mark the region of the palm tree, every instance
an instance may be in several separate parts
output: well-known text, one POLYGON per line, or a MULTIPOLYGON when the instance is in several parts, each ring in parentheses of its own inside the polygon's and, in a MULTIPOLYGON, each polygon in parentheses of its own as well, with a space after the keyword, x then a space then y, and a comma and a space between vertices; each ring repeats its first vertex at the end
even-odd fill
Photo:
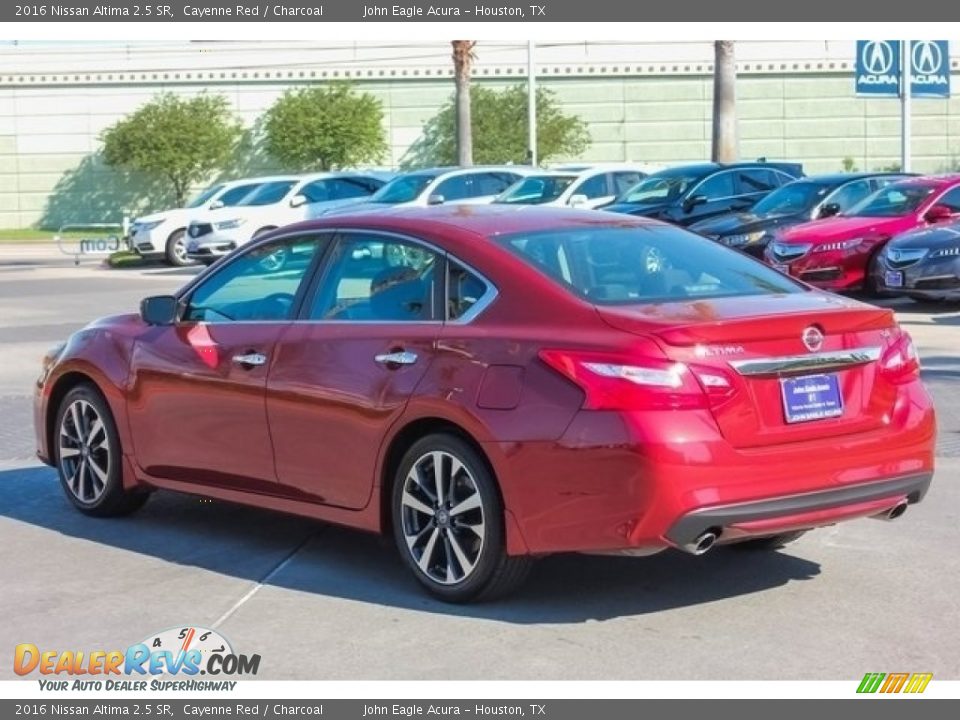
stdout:
POLYGON ((477 41, 452 40, 454 70, 456 89, 456 110, 457 150, 458 164, 462 166, 471 166, 473 162, 470 85, 472 64, 475 59, 473 50, 477 41))
POLYGON ((714 46, 715 54, 712 135, 712 161, 717 162, 733 162, 738 159, 737 126, 735 99, 736 68, 733 41, 715 41, 714 46))

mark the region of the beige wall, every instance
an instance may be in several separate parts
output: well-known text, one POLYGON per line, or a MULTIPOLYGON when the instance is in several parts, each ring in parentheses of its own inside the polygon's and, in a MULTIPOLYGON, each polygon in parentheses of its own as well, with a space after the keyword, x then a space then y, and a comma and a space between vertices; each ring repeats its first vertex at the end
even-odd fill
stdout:
MULTIPOLYGON (((0 227, 56 226, 65 221, 99 222, 118 221, 124 214, 165 207, 170 196, 161 185, 102 166, 97 153, 101 131, 163 90, 190 95, 205 90, 224 94, 249 127, 286 87, 309 80, 293 70, 278 80, 208 73, 201 84, 180 76, 129 75, 137 82, 120 82, 112 75, 70 76, 54 83, 51 76, 0 78, 0 227)), ((741 71, 737 89, 741 158, 752 159, 762 156, 803 162, 808 173, 839 171, 846 156, 860 169, 875 169, 899 162, 899 102, 895 99, 866 99, 854 97, 852 73, 844 63, 785 63, 786 72, 770 72, 770 67, 741 71)), ((708 65, 616 67, 596 60, 593 64, 545 67, 540 83, 556 93, 564 109, 587 120, 593 144, 579 160, 698 161, 709 157, 712 83, 708 65)), ((405 70, 394 77, 379 71, 352 80, 382 100, 390 144, 389 166, 398 165, 426 122, 450 96, 452 81, 437 69, 435 78, 405 70)), ((957 166, 960 155, 960 100, 915 99, 913 116, 915 170, 934 172, 957 166)), ((232 176, 268 169, 270 162, 245 152, 225 174, 232 176)), ((498 77, 478 77, 478 81, 501 85, 524 81, 523 76, 505 77, 496 65, 498 77)))

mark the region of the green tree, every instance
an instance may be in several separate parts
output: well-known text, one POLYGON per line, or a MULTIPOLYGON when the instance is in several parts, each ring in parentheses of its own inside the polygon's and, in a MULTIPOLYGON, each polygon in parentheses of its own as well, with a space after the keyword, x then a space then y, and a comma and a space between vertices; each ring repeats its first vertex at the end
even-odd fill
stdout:
MULTIPOLYGON (((521 84, 499 91, 479 85, 471 86, 471 99, 473 159, 477 164, 526 163, 528 150, 527 117, 528 98, 526 86, 521 84)), ((577 116, 565 114, 558 106, 553 92, 541 87, 537 87, 537 153, 541 162, 559 155, 576 156, 589 146, 590 140, 586 124, 577 116)), ((402 164, 407 167, 455 164, 457 160, 456 108, 452 98, 435 116, 424 125, 422 135, 410 149, 402 164)))
POLYGON ((352 167, 381 160, 387 148, 381 102, 368 93, 358 93, 349 84, 340 83, 331 85, 288 90, 266 112, 263 123, 264 145, 267 153, 291 169, 306 170, 325 170, 352 167))
POLYGON ((164 92, 104 131, 102 135, 104 162, 109 165, 138 171, 166 180, 173 191, 178 206, 182 206, 192 185, 207 180, 212 173, 226 164, 242 134, 240 123, 230 110, 224 96, 203 94, 188 99, 164 92))

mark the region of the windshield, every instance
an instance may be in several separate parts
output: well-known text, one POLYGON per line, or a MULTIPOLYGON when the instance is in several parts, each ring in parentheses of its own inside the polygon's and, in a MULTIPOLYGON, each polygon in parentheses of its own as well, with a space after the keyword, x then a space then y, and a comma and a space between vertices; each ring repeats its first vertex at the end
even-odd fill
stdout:
POLYGON ((193 198, 186 206, 188 208, 196 208, 203 205, 211 199, 224 188, 224 184, 220 184, 209 187, 193 198))
POLYGON ((774 191, 758 202, 751 211, 754 215, 770 215, 797 214, 809 211, 831 191, 831 186, 816 183, 800 181, 790 183, 774 191))
POLYGON ((370 197, 370 203, 395 204, 410 202, 416 199, 436 177, 432 175, 404 175, 390 181, 370 197))
POLYGON ((680 172, 675 171, 654 174, 649 176, 626 192, 618 202, 638 204, 658 204, 676 199, 682 196, 697 182, 703 177, 703 173, 680 172))
POLYGON ((903 216, 915 211, 926 198, 935 191, 934 187, 912 184, 905 185, 894 184, 886 187, 869 196, 843 214, 847 216, 874 217, 892 217, 903 216))
POLYGON ((261 206, 273 204, 280 202, 287 194, 292 187, 296 184, 296 180, 285 180, 283 181, 275 181, 264 183, 242 200, 238 205, 245 206, 261 206))
POLYGON ((546 176, 531 176, 523 179, 513 185, 495 200, 496 203, 515 204, 541 204, 550 202, 558 198, 570 185, 576 179, 576 175, 564 176, 546 176))
POLYGON ((595 304, 617 305, 802 292, 802 287, 784 275, 748 257, 714 243, 681 228, 663 225, 631 226, 580 227, 511 235, 496 239, 525 261, 571 291, 595 304))

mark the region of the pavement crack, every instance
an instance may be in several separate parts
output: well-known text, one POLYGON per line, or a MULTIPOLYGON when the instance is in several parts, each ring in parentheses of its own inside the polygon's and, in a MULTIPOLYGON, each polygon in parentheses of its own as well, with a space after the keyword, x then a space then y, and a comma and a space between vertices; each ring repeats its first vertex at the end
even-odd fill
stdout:
POLYGON ((259 581, 212 624, 211 629, 217 629, 227 620, 231 617, 266 584, 292 561, 295 556, 313 539, 321 534, 323 529, 319 528, 306 536, 278 563, 265 574, 259 581))

